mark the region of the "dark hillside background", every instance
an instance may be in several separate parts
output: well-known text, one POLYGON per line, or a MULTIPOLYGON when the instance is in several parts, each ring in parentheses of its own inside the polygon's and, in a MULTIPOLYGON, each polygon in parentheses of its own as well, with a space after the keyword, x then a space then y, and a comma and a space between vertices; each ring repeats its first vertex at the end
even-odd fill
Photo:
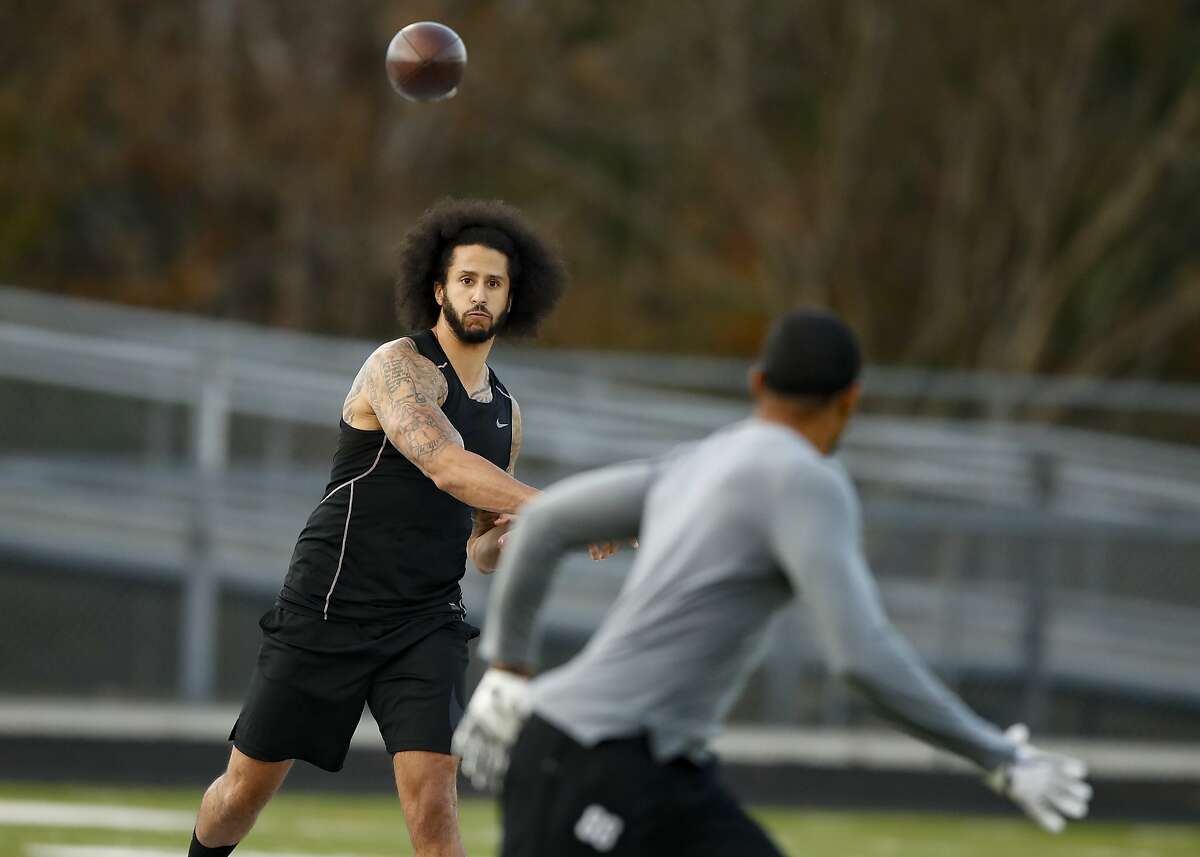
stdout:
POLYGON ((162 2, 7 2, 0 38, 0 283, 322 332, 379 337, 391 336, 392 253, 407 224, 441 194, 498 196, 520 205, 558 240, 574 273, 574 288, 543 339, 553 345, 745 355, 752 351, 770 314, 799 300, 832 306, 856 322, 876 363, 1186 380, 1200 376, 1200 2, 1115 0, 699 0, 695 2, 397 2, 290 0, 162 2), (460 95, 446 104, 410 105, 391 92, 382 69, 385 46, 399 26, 420 19, 442 20, 463 34, 471 59, 460 95))

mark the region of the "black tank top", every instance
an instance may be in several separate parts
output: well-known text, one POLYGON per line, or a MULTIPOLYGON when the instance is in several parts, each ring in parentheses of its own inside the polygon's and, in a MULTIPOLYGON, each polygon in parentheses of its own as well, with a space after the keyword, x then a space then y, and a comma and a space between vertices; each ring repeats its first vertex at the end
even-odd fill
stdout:
MULTIPOLYGON (((472 528, 472 509, 441 490, 387 440, 383 430, 358 430, 341 421, 339 443, 333 462, 330 482, 298 539, 279 601, 330 618, 376 622, 441 611, 462 613, 460 581, 465 571, 466 543, 472 528)), ((505 470, 509 464, 512 436, 512 399, 489 366, 492 401, 486 404, 470 398, 431 329, 410 336, 420 353, 436 364, 446 378, 448 391, 442 410, 462 437, 466 448, 505 470)))

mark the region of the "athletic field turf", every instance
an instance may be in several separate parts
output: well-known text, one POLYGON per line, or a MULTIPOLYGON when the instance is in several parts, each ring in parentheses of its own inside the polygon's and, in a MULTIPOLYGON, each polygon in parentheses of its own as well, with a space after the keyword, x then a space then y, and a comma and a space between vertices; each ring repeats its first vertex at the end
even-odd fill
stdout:
MULTIPOLYGON (((860 857, 1001 857, 1144 857, 1200 855, 1200 826, 1082 823, 1059 838, 1046 835, 1019 819, 850 812, 818 812, 767 808, 756 811, 790 855, 860 857)), ((186 852, 198 790, 36 786, 0 783, 0 857, 182 857, 186 852)), ((234 857, 255 857, 254 853, 298 855, 411 855, 397 801, 386 793, 375 797, 286 793, 286 787, 265 812, 234 857)), ((468 853, 474 857, 489 857, 495 853, 498 833, 493 806, 489 801, 465 801, 461 814, 468 853)))

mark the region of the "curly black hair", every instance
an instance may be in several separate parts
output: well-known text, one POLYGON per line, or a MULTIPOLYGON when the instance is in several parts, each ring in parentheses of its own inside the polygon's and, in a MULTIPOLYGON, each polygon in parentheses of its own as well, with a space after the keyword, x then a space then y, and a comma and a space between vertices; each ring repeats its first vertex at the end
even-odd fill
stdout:
POLYGON ((425 211, 403 239, 399 255, 399 272, 396 283, 396 306, 399 320, 413 330, 433 327, 441 310, 434 297, 434 282, 444 282, 453 249, 461 244, 483 244, 507 255, 512 292, 512 306, 502 331, 503 336, 532 336, 560 298, 567 284, 567 272, 564 264, 553 248, 536 234, 525 218, 515 207, 498 200, 460 200, 444 198, 425 211))

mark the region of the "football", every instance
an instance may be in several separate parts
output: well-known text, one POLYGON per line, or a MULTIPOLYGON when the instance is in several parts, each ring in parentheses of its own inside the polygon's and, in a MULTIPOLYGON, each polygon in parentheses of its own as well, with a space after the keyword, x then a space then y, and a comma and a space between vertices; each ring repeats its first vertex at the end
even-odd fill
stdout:
POLYGON ((453 97, 462 78, 467 60, 466 47, 459 35, 449 27, 435 22, 417 22, 403 28, 391 39, 386 56, 386 69, 392 88, 406 99, 417 102, 437 101, 453 97))

